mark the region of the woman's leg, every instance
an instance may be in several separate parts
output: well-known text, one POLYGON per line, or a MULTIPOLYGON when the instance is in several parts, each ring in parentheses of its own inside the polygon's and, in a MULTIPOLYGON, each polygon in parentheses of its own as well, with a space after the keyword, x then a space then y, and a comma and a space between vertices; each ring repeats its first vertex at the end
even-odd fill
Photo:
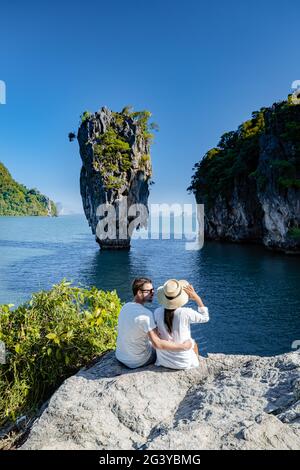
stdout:
POLYGON ((197 356, 199 356, 199 352, 197 343, 195 342, 193 349, 197 356))

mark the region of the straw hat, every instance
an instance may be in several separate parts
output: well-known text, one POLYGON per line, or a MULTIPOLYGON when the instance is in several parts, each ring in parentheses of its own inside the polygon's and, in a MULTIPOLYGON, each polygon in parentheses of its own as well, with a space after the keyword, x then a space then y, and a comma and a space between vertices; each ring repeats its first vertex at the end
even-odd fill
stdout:
POLYGON ((157 294, 158 302, 166 308, 169 309, 175 309, 184 305, 188 302, 189 298, 188 294, 182 288, 190 284, 185 280, 170 279, 165 282, 163 286, 160 286, 157 290, 157 294))

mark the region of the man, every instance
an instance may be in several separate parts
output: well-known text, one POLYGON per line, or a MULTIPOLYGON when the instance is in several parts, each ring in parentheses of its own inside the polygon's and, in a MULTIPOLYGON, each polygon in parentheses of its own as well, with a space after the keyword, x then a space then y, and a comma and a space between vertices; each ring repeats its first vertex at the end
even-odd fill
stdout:
POLYGON ((135 368, 144 366, 155 362, 156 358, 156 354, 155 349, 162 349, 172 351, 184 351, 189 350, 192 346, 192 342, 189 340, 183 343, 176 343, 162 339, 158 336, 155 322, 151 311, 143 306, 147 302, 152 302, 154 295, 154 289, 151 280, 147 278, 136 278, 132 284, 132 289, 134 297, 133 301, 125 304, 120 311, 118 322, 118 332, 116 352, 116 358, 122 363, 130 368, 135 368))

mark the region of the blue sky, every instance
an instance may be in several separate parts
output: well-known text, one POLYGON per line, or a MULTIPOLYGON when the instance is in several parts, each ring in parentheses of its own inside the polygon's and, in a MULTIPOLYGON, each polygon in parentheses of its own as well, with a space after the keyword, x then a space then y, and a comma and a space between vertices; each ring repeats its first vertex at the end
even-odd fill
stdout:
POLYGON ((186 192, 192 173, 192 167, 208 149, 216 145, 222 133, 235 129, 242 121, 251 117, 251 112, 285 98, 291 90, 291 83, 300 78, 299 44, 300 34, 299 23, 300 3, 294 0, 278 1, 261 0, 243 1, 157 0, 99 1, 91 0, 87 2, 66 0, 41 2, 28 0, 5 2, 0 7, 1 28, 0 33, 0 79, 5 81, 7 89, 7 105, 0 105, 0 159, 8 168, 15 179, 30 187, 35 187, 71 210, 81 213, 82 209, 79 187, 79 176, 81 165, 77 142, 69 143, 67 136, 69 131, 77 129, 80 114, 85 110, 96 111, 104 104, 115 111, 130 103, 136 110, 147 109, 153 113, 153 120, 161 126, 152 149, 153 177, 155 183, 152 187, 149 202, 185 203, 194 201, 186 192))

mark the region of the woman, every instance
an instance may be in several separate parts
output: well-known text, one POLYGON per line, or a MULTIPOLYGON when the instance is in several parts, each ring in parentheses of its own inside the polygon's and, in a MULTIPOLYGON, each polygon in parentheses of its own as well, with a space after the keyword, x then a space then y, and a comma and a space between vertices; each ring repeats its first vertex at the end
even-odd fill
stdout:
POLYGON ((175 352, 164 350, 156 350, 157 358, 155 365, 175 369, 187 369, 199 366, 198 353, 198 348, 191 336, 190 323, 203 323, 209 321, 209 317, 208 308, 204 306, 202 301, 193 288, 187 281, 183 280, 170 279, 162 286, 157 289, 158 302, 163 306, 156 309, 154 313, 154 317, 160 338, 180 343, 185 341, 191 338, 193 344, 190 350, 185 351, 175 352), (195 301, 198 306, 198 311, 187 307, 183 307, 190 299, 195 301))

